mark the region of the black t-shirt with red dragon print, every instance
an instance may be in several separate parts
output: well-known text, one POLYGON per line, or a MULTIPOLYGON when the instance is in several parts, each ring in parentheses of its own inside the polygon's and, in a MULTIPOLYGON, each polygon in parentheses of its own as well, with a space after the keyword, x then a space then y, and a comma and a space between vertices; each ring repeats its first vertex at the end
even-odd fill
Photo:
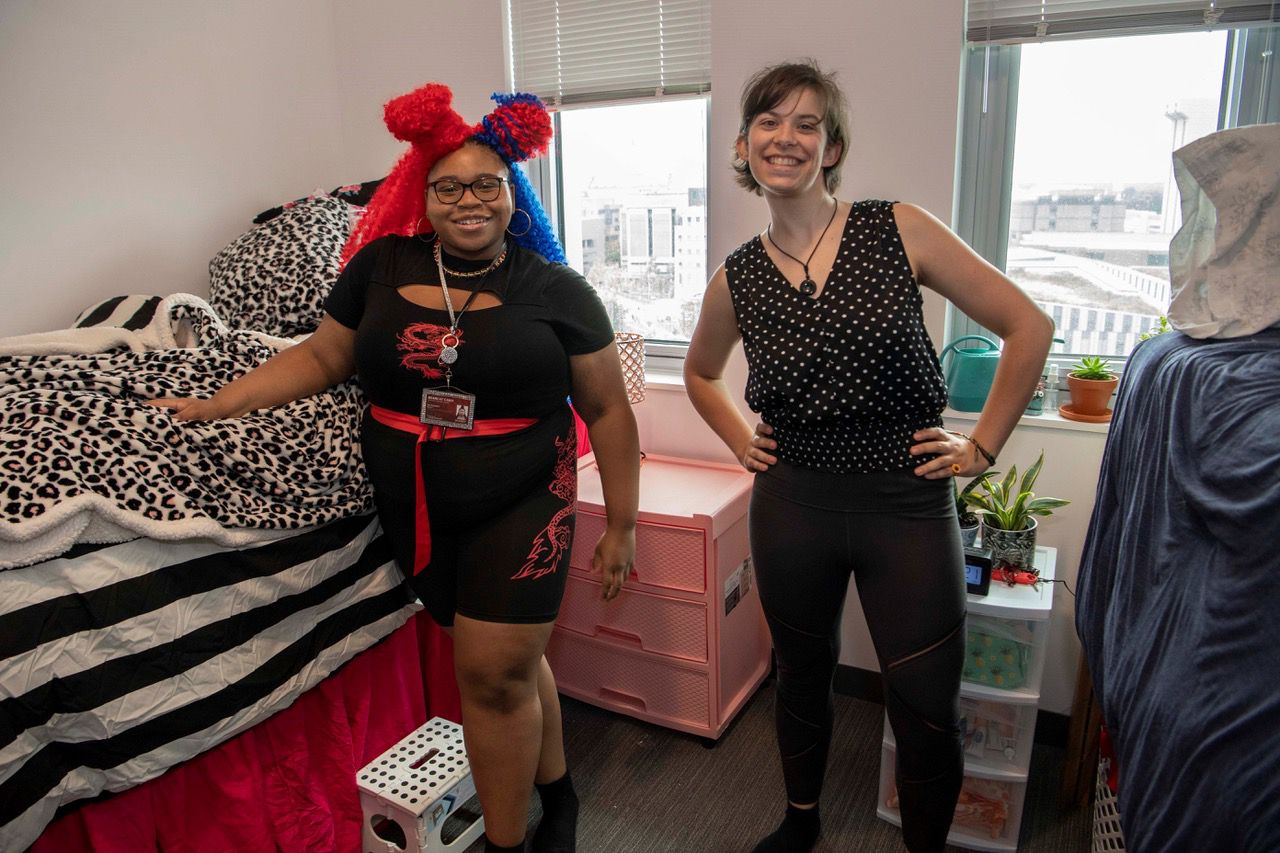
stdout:
MULTIPOLYGON (((453 387, 476 395, 475 418, 542 418, 561 408, 570 392, 569 356, 594 352, 614 342, 608 313, 590 284, 572 268, 548 262, 537 254, 512 245, 504 264, 483 277, 448 279, 453 310, 460 312, 474 286, 496 295, 502 305, 467 310, 458 322, 457 359, 451 366, 453 387)), ((356 330, 355 353, 356 371, 370 403, 412 415, 418 413, 423 389, 446 384, 439 355, 450 323, 447 310, 421 306, 405 298, 397 289, 408 284, 440 285, 431 245, 419 237, 387 236, 371 242, 353 257, 336 282, 326 302, 326 311, 343 325, 356 330)), ((468 271, 487 266, 487 262, 470 262, 444 255, 449 270, 468 271)))

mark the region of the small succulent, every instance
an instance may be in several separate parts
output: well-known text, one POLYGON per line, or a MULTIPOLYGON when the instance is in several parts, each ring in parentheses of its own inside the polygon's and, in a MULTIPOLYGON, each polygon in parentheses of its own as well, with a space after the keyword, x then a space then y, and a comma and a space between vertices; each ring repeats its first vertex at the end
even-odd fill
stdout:
POLYGON ((1098 356, 1085 356, 1071 368, 1070 375, 1080 379, 1101 380, 1113 379, 1116 373, 1110 370, 1110 360, 1098 356))

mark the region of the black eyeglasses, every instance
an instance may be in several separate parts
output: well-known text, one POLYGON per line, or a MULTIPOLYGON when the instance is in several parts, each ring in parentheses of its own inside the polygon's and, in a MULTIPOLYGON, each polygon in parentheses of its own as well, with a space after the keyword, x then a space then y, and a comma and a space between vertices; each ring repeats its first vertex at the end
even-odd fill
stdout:
POLYGON ((442 179, 427 184, 433 191, 438 201, 444 204, 455 204, 460 201, 465 191, 469 188, 476 199, 487 202, 496 200, 500 195, 503 184, 509 181, 505 178, 485 176, 468 183, 461 182, 453 179, 442 179))

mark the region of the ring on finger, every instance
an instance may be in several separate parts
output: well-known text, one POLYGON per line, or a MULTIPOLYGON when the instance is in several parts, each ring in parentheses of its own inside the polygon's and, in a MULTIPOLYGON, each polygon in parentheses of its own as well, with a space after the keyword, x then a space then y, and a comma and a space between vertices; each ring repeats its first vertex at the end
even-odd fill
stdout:
POLYGON ((953 475, 958 475, 961 471, 961 466, 957 463, 953 463, 950 465, 950 469, 953 475))

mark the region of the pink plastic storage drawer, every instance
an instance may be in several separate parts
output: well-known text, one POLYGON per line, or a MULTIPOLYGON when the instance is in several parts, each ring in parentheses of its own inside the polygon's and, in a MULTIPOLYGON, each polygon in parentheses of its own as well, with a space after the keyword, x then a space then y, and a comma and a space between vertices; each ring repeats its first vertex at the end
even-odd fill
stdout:
MULTIPOLYGON (((705 538, 702 530, 654 524, 639 524, 636 529, 636 552, 633 575, 628 582, 659 588, 673 589, 689 592, 703 592, 706 586, 705 571, 705 538)), ((577 517, 574 545, 571 555, 571 567, 585 573, 590 573, 594 549, 605 528, 604 516, 580 512, 577 517)))
POLYGON ((710 725, 709 675, 670 658, 656 659, 645 653, 620 648, 557 628, 552 633, 547 652, 560 692, 601 707, 619 711, 666 726, 703 733, 710 725))
POLYGON ((648 652, 699 662, 707 661, 706 606, 700 602, 654 595, 625 588, 614 601, 603 601, 599 583, 570 574, 564 600, 557 623, 560 628, 648 652))

